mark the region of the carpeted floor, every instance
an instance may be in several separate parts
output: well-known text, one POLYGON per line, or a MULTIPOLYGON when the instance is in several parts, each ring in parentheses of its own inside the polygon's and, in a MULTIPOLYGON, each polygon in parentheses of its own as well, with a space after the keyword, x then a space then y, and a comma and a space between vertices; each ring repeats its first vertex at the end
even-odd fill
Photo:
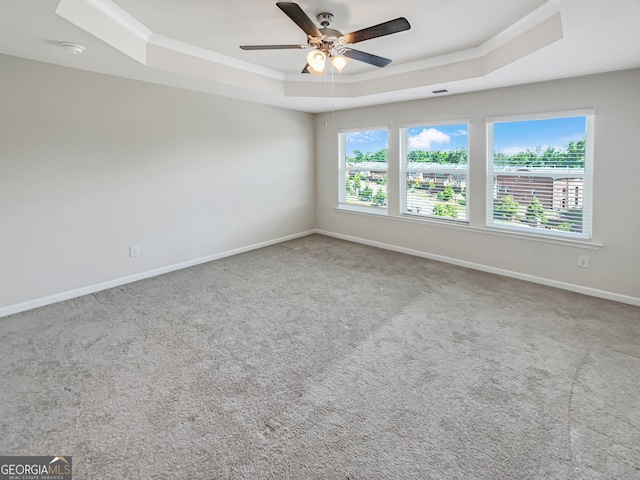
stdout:
POLYGON ((0 455, 72 455, 75 479, 93 479, 640 479, 640 308, 633 307, 321 236, 314 235, 0 319, 2 387, 0 391, 0 455))

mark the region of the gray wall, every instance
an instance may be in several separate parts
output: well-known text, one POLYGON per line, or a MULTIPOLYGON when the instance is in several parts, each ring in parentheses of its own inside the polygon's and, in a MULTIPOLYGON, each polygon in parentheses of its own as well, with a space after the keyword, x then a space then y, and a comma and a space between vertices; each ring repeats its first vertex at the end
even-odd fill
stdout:
POLYGON ((0 238, 0 315, 6 314, 162 271, 295 236, 316 228, 329 234, 640 305, 640 221, 634 210, 640 203, 640 115, 640 69, 368 108, 312 116, 287 110, 76 70, 0 55, 0 238), (595 148, 594 241, 604 246, 594 249, 488 233, 484 228, 485 116, 595 107, 596 111, 595 148), (470 139, 471 144, 470 227, 454 228, 441 224, 351 213, 336 209, 338 194, 337 129, 386 125, 390 128, 390 178, 398 160, 398 123, 471 118, 470 139), (590 267, 584 270, 576 265, 578 255, 590 256, 590 267), (141 245, 142 256, 129 258, 128 246, 141 245))
POLYGON ((314 138, 313 115, 40 63, 0 55, 0 243, 0 313, 12 312, 9 306, 33 306, 61 294, 138 275, 299 234, 315 227, 314 194, 314 138), (141 256, 129 258, 129 245, 141 245, 141 256))
POLYGON ((521 86, 336 112, 335 116, 319 115, 316 119, 316 153, 317 225, 320 230, 330 234, 511 276, 632 303, 640 304, 640 220, 636 209, 640 204, 640 70, 631 70, 521 86), (579 109, 592 108, 596 109, 593 241, 604 246, 590 249, 576 245, 533 240, 489 233, 485 227, 485 200, 486 140, 484 118, 490 116, 579 109), (389 129, 389 210, 397 215, 399 207, 392 197, 399 190, 398 165, 398 125, 402 123, 470 119, 470 185, 467 192, 470 211, 470 227, 460 228, 449 227, 442 223, 410 221, 405 219, 352 213, 337 209, 338 189, 337 129, 386 125, 389 129), (577 266, 577 255, 590 256, 590 267, 586 269, 577 266))

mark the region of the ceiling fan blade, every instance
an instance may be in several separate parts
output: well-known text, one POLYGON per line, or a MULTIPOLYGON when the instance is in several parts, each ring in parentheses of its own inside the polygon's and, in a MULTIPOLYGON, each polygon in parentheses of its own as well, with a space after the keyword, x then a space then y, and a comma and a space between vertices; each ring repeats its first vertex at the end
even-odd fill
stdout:
POLYGON ((288 45, 248 45, 240 46, 241 49, 246 50, 263 50, 284 49, 303 49, 308 48, 308 45, 294 44, 288 45))
POLYGON ((399 17, 399 18, 392 20, 370 27, 363 29, 344 35, 344 39, 346 43, 351 44, 387 35, 409 30, 411 27, 408 21, 403 17, 399 17))
POLYGON ((346 57, 363 62, 379 67, 383 67, 389 64, 392 60, 357 50, 351 49, 346 49, 340 53, 346 57))
POLYGON ((322 34, 313 22, 296 3, 288 2, 277 2, 276 5, 288 16, 308 35, 315 37, 320 37, 322 34))

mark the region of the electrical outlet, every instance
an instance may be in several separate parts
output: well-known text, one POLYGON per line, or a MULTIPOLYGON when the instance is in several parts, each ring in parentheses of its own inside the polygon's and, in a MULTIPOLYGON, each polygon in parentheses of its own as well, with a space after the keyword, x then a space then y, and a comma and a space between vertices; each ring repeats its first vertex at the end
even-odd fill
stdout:
POLYGON ((587 256, 578 256, 578 263, 577 263, 579 267, 588 268, 589 266, 589 257, 587 256))
POLYGON ((332 214, 329 215, 329 219, 332 223, 334 220, 334 215, 332 214))
POLYGON ((140 256, 140 246, 136 245, 137 246, 131 246, 129 247, 129 251, 130 257, 140 256))

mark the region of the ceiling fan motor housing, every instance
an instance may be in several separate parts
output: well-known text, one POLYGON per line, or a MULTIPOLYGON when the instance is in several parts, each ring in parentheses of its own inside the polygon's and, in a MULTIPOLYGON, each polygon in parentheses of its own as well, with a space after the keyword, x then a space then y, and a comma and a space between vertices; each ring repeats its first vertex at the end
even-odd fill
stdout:
POLYGON ((319 13, 316 17, 317 20, 323 28, 329 27, 333 21, 334 17, 332 13, 322 12, 324 13, 319 13))

